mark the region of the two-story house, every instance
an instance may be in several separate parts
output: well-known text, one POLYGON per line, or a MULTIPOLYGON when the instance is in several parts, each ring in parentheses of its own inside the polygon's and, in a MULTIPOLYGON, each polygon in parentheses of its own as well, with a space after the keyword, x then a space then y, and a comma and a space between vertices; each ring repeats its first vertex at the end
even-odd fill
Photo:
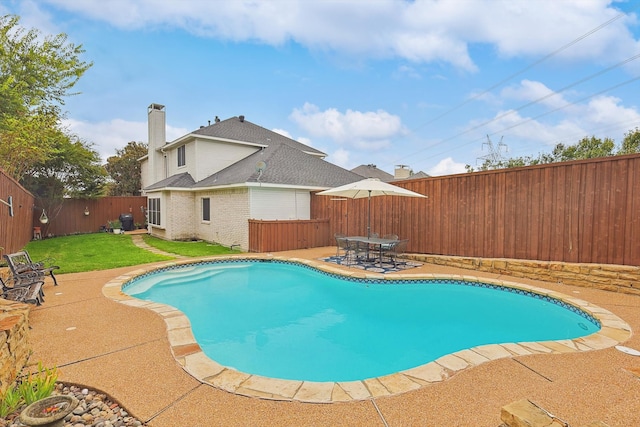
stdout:
POLYGON ((325 153, 245 120, 244 116, 233 117, 202 127, 171 142, 166 142, 166 127, 165 106, 152 103, 148 108, 148 155, 142 158, 142 188, 148 199, 147 213, 150 234, 169 240, 198 239, 248 249, 248 220, 301 220, 310 219, 311 192, 322 190, 360 180, 361 176, 325 161, 325 153))

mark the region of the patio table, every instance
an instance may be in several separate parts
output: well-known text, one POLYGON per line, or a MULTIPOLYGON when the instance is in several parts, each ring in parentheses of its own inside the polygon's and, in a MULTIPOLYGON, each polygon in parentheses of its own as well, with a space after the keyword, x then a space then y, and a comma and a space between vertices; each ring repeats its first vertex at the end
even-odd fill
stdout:
POLYGON ((383 249, 399 241, 398 239, 388 239, 376 237, 356 236, 349 236, 345 238, 349 242, 354 242, 363 243, 367 244, 367 258, 369 257, 368 253, 371 246, 377 248, 379 262, 382 263, 382 257, 383 249))

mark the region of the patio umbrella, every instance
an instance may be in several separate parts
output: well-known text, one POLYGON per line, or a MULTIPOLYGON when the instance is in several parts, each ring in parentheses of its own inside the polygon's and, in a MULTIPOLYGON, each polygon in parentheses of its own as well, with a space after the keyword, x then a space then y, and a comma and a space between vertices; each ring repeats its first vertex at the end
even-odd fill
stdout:
POLYGON ((355 199, 368 197, 367 237, 370 238, 370 221, 371 199, 372 197, 389 195, 394 196, 410 197, 427 198, 427 196, 396 186, 383 182, 376 178, 368 178, 363 180, 326 190, 317 193, 317 195, 328 196, 338 196, 355 199))

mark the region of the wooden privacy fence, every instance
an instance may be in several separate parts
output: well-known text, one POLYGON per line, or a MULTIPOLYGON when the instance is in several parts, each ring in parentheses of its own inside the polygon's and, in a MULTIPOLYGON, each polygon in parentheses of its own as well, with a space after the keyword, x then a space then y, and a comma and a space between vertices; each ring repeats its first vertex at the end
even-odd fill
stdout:
MULTIPOLYGON (((493 258, 508 258, 586 263, 640 265, 640 190, 634 187, 640 185, 640 155, 631 155, 439 177, 393 182, 399 186, 426 195, 429 199, 420 199, 382 196, 371 199, 371 230, 381 234, 393 233, 410 240, 408 251, 418 253, 493 258)), ((325 196, 312 196, 311 217, 331 219, 330 233, 363 234, 366 230, 367 199, 349 200, 333 200, 325 196)))
POLYGON ((285 220, 272 221, 256 220, 249 220, 249 252, 270 252, 290 250, 327 246, 331 244, 333 239, 332 235, 329 231, 330 228, 328 219, 317 219, 308 221, 302 220, 293 220, 289 221, 285 220))
POLYGON ((43 236, 57 236, 78 233, 88 233, 100 231, 101 226, 106 226, 109 221, 118 219, 121 214, 129 213, 133 215, 134 223, 145 224, 145 211, 140 207, 146 208, 147 200, 146 196, 127 196, 117 197, 113 196, 94 199, 65 199, 59 212, 47 212, 49 219, 48 224, 40 224, 39 219, 42 209, 35 209, 33 220, 33 227, 41 227, 43 236))
POLYGON ((0 255, 15 252, 21 249, 32 238, 32 229, 34 197, 31 193, 26 190, 16 181, 0 170, 0 199, 7 202, 11 196, 14 216, 10 216, 10 211, 8 206, 0 202, 0 249, 0 255))

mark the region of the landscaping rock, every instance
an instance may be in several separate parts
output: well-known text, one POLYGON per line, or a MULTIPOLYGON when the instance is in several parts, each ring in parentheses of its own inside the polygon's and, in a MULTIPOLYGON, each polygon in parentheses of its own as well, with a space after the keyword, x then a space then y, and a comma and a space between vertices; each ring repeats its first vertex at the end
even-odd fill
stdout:
MULTIPOLYGON (((130 416, 128 412, 117 403, 113 401, 105 394, 85 388, 81 388, 73 385, 66 385, 58 383, 53 395, 70 395, 78 399, 80 403, 70 415, 65 419, 64 427, 142 427, 148 425, 130 416)), ((0 427, 25 427, 19 421, 19 415, 24 406, 15 413, 0 421, 0 427)))

